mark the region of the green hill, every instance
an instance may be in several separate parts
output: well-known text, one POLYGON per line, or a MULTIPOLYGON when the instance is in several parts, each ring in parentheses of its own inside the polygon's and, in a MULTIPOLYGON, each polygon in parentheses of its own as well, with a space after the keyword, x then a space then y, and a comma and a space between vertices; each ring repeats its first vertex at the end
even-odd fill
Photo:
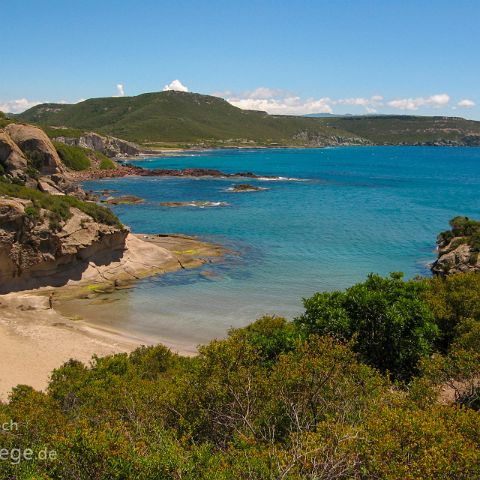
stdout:
POLYGON ((86 130, 91 130, 144 144, 153 143, 198 143, 235 145, 239 144, 268 145, 275 144, 290 145, 383 144, 445 144, 480 145, 480 123, 459 118, 440 117, 390 116, 367 117, 361 116, 314 118, 295 116, 277 116, 258 111, 242 110, 217 97, 191 93, 168 91, 156 93, 148 93, 133 97, 115 97, 91 99, 73 105, 61 104, 44 104, 36 106, 16 116, 17 120, 48 126, 62 126, 86 130))

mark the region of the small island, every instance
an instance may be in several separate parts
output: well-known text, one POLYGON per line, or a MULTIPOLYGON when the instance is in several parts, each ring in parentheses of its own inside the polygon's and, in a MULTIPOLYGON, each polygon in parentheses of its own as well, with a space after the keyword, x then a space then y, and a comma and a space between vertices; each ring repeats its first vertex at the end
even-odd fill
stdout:
POLYGON ((257 192, 260 191, 268 190, 268 189, 264 187, 260 187, 249 184, 236 184, 226 190, 229 192, 236 193, 257 192))

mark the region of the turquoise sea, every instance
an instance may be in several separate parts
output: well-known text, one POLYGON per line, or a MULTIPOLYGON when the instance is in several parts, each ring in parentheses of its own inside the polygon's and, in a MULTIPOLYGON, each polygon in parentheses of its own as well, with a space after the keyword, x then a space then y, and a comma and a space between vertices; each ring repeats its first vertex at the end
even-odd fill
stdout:
POLYGON ((177 168, 196 167, 215 168, 228 172, 251 171, 260 175, 271 175, 285 178, 279 181, 247 180, 252 184, 269 188, 265 191, 250 193, 231 193, 226 190, 236 182, 246 184, 246 180, 143 177, 86 182, 85 188, 96 190, 111 189, 145 198, 145 204, 116 206, 112 209, 134 232, 157 233, 184 233, 224 244, 236 253, 218 265, 208 265, 201 269, 178 272, 141 281, 133 289, 116 294, 116 304, 95 305, 95 323, 104 327, 125 330, 142 338, 178 346, 183 350, 194 350, 195 345, 226 334, 229 327, 245 325, 264 314, 277 314, 292 318, 302 311, 302 298, 321 290, 342 289, 362 280, 370 272, 385 274, 401 270, 406 276, 429 275, 427 264, 435 259, 435 240, 437 233, 448 228, 448 220, 457 214, 480 218, 480 148, 400 147, 345 147, 319 149, 222 150, 197 152, 133 162, 146 168, 177 168), (226 202, 230 206, 211 208, 167 208, 158 204, 167 201, 201 201, 226 202), (202 275, 202 270, 208 270, 209 276, 202 275))

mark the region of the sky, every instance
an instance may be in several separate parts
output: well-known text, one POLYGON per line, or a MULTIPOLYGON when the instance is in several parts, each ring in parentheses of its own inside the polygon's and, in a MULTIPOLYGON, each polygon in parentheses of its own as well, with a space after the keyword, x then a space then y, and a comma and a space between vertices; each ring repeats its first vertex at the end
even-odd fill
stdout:
POLYGON ((276 114, 298 114, 321 113, 451 115, 480 120, 480 0, 265 0, 261 1, 127 0, 83 0, 79 2, 64 0, 0 0, 2 32, 0 44, 0 110, 16 113, 42 102, 77 102, 91 97, 128 96, 167 89, 184 90, 219 96, 242 108, 264 110, 276 114))

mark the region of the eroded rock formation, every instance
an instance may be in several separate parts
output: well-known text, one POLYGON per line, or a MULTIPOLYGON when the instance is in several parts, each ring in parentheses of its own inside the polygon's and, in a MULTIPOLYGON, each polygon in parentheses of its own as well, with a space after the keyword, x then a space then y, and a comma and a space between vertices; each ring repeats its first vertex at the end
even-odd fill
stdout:
POLYGON ((65 221, 53 222, 51 212, 44 209, 34 210, 30 201, 21 199, 0 197, 0 293, 37 287, 46 285, 57 286, 66 284, 69 279, 80 279, 83 271, 92 263, 100 264, 113 261, 123 255, 128 229, 122 227, 100 223, 79 209, 70 207, 71 216, 65 221))

